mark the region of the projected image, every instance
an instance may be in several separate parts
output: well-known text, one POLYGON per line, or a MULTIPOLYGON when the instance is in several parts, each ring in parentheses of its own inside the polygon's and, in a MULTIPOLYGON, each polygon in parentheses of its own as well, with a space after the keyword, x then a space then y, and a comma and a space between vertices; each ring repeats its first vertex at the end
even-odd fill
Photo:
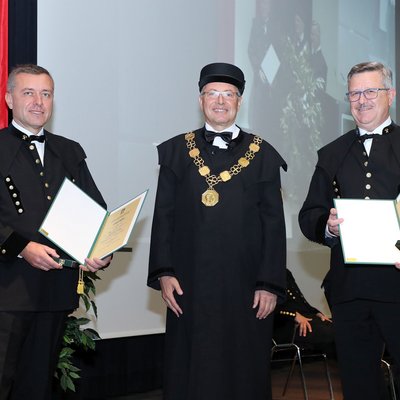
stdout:
POLYGON ((254 13, 246 23, 238 16, 243 15, 244 7, 241 1, 236 1, 237 26, 236 35, 248 33, 247 55, 237 53, 241 50, 237 46, 235 57, 239 65, 248 65, 247 99, 248 103, 247 124, 252 131, 258 133, 273 144, 283 156, 289 165, 288 174, 282 174, 285 200, 294 215, 305 198, 307 187, 316 163, 318 149, 353 127, 345 100, 347 71, 356 63, 372 59, 382 61, 394 69, 394 0, 355 0, 350 3, 344 0, 333 1, 328 3, 309 0, 254 0, 254 13))

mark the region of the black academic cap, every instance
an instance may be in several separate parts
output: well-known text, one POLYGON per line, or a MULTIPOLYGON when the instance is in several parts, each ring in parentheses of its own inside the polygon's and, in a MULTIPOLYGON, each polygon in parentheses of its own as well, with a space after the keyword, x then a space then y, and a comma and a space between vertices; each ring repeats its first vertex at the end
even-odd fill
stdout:
POLYGON ((242 95, 245 87, 245 82, 244 75, 241 69, 234 65, 226 63, 213 63, 207 65, 203 67, 200 73, 199 86, 200 93, 205 85, 211 82, 223 82, 231 84, 237 87, 240 93, 242 95))

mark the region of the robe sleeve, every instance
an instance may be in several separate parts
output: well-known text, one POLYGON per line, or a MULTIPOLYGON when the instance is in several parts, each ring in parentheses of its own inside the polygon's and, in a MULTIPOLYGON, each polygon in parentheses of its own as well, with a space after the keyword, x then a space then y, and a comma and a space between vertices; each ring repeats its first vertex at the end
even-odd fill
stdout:
POLYGON ((286 238, 281 189, 279 169, 273 180, 262 183, 262 196, 263 200, 260 209, 260 215, 263 227, 263 252, 255 289, 261 289, 266 290, 277 295, 281 303, 285 298, 285 278, 286 256, 286 238))
POLYGON ((158 147, 159 162, 160 168, 152 227, 147 285, 153 289, 160 290, 159 278, 163 276, 176 276, 172 263, 172 252, 171 254, 174 227, 175 209, 175 198, 178 184, 185 172, 185 166, 190 165, 191 160, 187 155, 185 140, 183 135, 179 135, 162 143, 158 147))
POLYGON ((256 289, 261 289, 266 290, 277 295, 279 304, 285 299, 286 277, 286 236, 281 186, 280 171, 281 167, 286 170, 286 165, 284 161, 276 151, 269 145, 264 142, 265 150, 265 160, 262 167, 263 171, 262 175, 264 179, 259 183, 261 192, 260 216, 262 223, 263 237, 261 261, 257 278, 256 289))
POLYGON ((163 276, 176 276, 172 266, 171 247, 172 234, 174 227, 175 193, 177 182, 177 178, 171 169, 161 164, 158 182, 155 206, 153 220, 151 238, 148 279, 146 284, 153 289, 160 290, 159 278, 163 276))

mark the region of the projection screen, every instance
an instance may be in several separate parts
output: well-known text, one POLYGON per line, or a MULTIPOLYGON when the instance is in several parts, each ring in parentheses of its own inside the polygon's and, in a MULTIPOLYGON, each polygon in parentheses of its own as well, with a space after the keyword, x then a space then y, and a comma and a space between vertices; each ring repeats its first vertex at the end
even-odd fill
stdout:
POLYGON ((243 69, 247 80, 244 101, 237 123, 243 128, 257 133, 277 148, 289 165, 288 173, 283 173, 283 191, 287 226, 288 264, 310 303, 329 313, 320 285, 328 266, 328 253, 323 247, 309 243, 302 237, 297 224, 297 214, 303 202, 316 159, 316 149, 353 127, 344 97, 347 72, 353 64, 370 59, 383 61, 394 69, 395 29, 394 0, 334 0, 330 1, 292 0, 169 0, 67 0, 38 0, 38 63, 49 69, 55 80, 55 109, 49 130, 80 142, 86 151, 89 167, 111 210, 148 188, 149 194, 128 246, 133 251, 116 253, 111 268, 100 273, 101 280, 97 284, 98 319, 92 323, 103 338, 130 336, 163 332, 165 308, 158 293, 146 288, 146 280, 151 224, 158 172, 156 145, 173 136, 201 126, 202 119, 198 109, 198 77, 201 67, 210 62, 223 61, 235 63, 243 69), (293 76, 302 76, 300 85, 293 76), (313 57, 320 47, 319 57, 313 57), (315 80, 307 80, 311 73, 315 80))

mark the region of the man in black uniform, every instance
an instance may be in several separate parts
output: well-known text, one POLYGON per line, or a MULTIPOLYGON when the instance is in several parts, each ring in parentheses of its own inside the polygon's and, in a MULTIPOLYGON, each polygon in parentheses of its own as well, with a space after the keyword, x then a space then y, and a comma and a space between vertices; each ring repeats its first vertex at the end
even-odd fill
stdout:
MULTIPOLYGON (((51 116, 53 106, 54 82, 48 71, 41 67, 29 64, 16 67, 10 74, 7 86, 6 101, 13 114, 12 124, 0 132, 0 400, 51 400, 51 384, 67 315, 78 306, 77 284, 78 280, 78 269, 60 267, 63 259, 69 266, 76 267, 64 252, 38 233, 40 225, 65 177, 70 179, 91 197, 105 207, 105 203, 92 178, 85 161, 86 155, 78 143, 47 131, 43 128, 51 116)), ((109 264, 110 256, 103 260, 87 259, 84 269, 94 272, 109 264)))
POLYGON ((400 279, 399 262, 395 265, 345 265, 337 226, 344 221, 338 218, 333 201, 335 197, 362 199, 394 199, 398 196, 400 188, 400 128, 390 119, 389 110, 395 96, 390 69, 377 62, 368 62, 354 65, 348 75, 348 97, 351 112, 357 127, 318 151, 318 160, 307 197, 299 215, 300 228, 308 239, 329 246, 331 250, 331 262, 330 269, 323 283, 332 312, 337 353, 342 379, 345 400, 379 400, 380 384, 380 362, 384 342, 398 365, 400 364, 400 279))
POLYGON ((272 327, 272 313, 278 300, 285 297, 285 274, 286 242, 279 168, 287 166, 273 147, 259 137, 245 132, 234 124, 241 103, 245 82, 243 72, 233 64, 215 63, 205 66, 201 71, 199 83, 199 103, 205 119, 205 127, 174 137, 158 146, 160 171, 152 232, 148 286, 162 290, 162 296, 168 307, 167 317, 164 398, 170 400, 241 400, 245 398, 260 400, 271 398, 268 376, 272 327))
POLYGON ((295 278, 291 272, 287 267, 286 271, 287 281, 287 286, 286 290, 287 294, 286 301, 276 307, 274 321, 274 330, 273 332, 274 340, 280 343, 288 343, 293 342, 303 347, 324 352, 330 357, 335 357, 334 343, 332 321, 329 317, 314 307, 308 302, 297 284, 295 278))

